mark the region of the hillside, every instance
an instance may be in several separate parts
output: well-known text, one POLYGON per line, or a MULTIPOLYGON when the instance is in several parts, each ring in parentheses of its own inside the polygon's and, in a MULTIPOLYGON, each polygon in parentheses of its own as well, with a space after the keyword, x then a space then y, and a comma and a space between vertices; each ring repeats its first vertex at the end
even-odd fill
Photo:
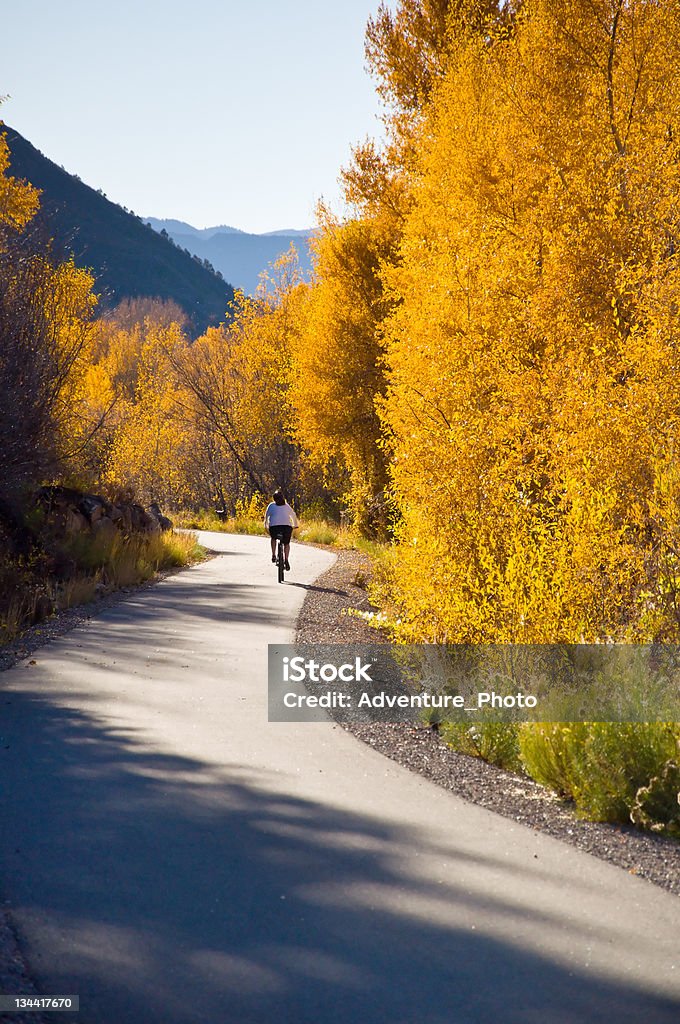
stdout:
POLYGON ((78 265, 92 268, 96 277, 95 289, 101 296, 102 308, 109 308, 125 298, 154 297, 173 300, 185 310, 195 333, 200 333, 210 324, 224 320, 227 306, 233 297, 233 288, 218 275, 150 228, 137 217, 115 204, 44 156, 18 132, 3 124, 1 131, 6 135, 11 155, 10 173, 27 180, 42 191, 40 218, 59 247, 71 252, 78 265))
POLYGON ((301 269, 307 279, 311 274, 311 259, 308 245, 312 232, 291 229, 258 234, 248 233, 226 226, 198 229, 189 224, 175 220, 166 220, 150 217, 144 219, 157 231, 165 231, 181 248, 186 248, 202 260, 206 259, 230 281, 248 294, 253 294, 258 286, 260 274, 293 244, 297 250, 301 269))

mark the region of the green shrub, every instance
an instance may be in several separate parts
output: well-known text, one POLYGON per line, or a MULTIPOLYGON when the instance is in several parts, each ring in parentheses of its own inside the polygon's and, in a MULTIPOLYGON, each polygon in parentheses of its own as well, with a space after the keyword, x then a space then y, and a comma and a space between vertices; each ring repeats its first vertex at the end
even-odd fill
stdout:
POLYGON ((519 740, 521 760, 527 772, 537 781, 552 788, 562 796, 573 799, 580 814, 593 820, 612 821, 628 821, 639 790, 648 786, 653 778, 661 774, 666 763, 678 754, 679 726, 661 723, 603 723, 532 723, 521 726, 519 740))
POLYGON ((632 821, 639 827, 648 829, 655 832, 663 832, 680 838, 680 763, 671 760, 666 763, 660 773, 652 778, 647 786, 642 787, 638 790, 630 815, 632 821))
POLYGON ((521 766, 519 757, 518 734, 518 726, 512 723, 484 722, 471 724, 467 722, 458 722, 446 720, 440 723, 440 735, 447 744, 459 752, 478 757, 488 762, 510 770, 519 770, 521 766))
POLYGON ((526 771, 534 780, 551 789, 564 798, 575 799, 574 781, 576 772, 575 759, 585 740, 586 728, 584 723, 530 723, 520 726, 518 739, 520 759, 526 771))
POLYGON ((638 790, 647 785, 677 751, 677 743, 671 727, 658 723, 590 723, 582 759, 577 759, 576 802, 578 811, 593 820, 628 821, 638 790))

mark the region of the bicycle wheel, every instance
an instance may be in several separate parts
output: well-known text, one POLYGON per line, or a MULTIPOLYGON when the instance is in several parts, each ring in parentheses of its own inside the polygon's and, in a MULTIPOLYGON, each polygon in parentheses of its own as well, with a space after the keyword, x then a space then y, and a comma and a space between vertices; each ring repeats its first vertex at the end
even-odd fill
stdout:
POLYGON ((277 560, 278 580, 279 584, 284 582, 284 567, 285 561, 283 543, 280 537, 277 544, 277 560))

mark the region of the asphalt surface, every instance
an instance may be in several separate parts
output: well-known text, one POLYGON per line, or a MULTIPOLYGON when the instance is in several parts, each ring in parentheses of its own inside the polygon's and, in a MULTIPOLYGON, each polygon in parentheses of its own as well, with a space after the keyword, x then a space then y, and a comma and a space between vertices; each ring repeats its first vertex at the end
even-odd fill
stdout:
POLYGON ((80 995, 80 1012, 54 1018, 90 1024, 564 1024, 676 1024, 680 1018, 680 900, 637 877, 473 805, 406 771, 330 723, 268 724, 265 645, 289 641, 307 587, 333 560, 325 551, 293 545, 289 583, 278 586, 265 539, 211 534, 204 539, 225 554, 140 593, 0 676, 0 885, 40 992, 80 995))

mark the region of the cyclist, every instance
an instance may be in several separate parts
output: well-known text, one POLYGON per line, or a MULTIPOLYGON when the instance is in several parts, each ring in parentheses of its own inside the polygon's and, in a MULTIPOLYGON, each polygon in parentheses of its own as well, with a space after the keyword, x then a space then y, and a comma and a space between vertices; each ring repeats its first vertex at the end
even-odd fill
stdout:
POLYGON ((271 539, 272 563, 276 563, 276 542, 280 535, 284 544, 285 570, 290 570, 289 557, 290 543, 293 529, 297 529, 299 525, 295 512, 287 502, 285 497, 281 490, 276 490, 273 495, 273 500, 268 506, 265 513, 264 524, 269 532, 271 539))

